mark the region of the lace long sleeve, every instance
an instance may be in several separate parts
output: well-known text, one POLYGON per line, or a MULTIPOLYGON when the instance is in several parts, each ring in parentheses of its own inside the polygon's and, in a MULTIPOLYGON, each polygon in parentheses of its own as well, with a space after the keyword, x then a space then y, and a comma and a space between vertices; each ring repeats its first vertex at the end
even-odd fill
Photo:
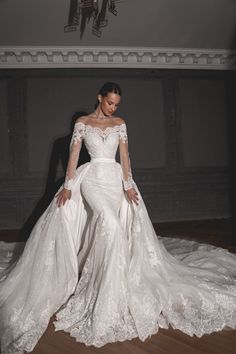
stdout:
POLYGON ((129 156, 128 145, 128 138, 126 125, 124 122, 120 127, 120 138, 119 147, 120 155, 120 159, 122 170, 123 178, 122 176, 124 190, 128 190, 129 189, 134 188, 134 182, 132 176, 131 165, 129 156))
POLYGON ((64 188, 71 190, 73 184, 78 161, 83 139, 84 133, 84 124, 78 121, 75 125, 70 144, 70 152, 69 159, 67 167, 65 180, 64 184, 64 188))

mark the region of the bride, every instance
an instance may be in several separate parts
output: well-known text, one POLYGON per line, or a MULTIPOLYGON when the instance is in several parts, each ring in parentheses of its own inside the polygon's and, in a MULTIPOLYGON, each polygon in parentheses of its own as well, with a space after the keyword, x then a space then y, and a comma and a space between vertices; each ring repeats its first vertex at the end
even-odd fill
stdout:
MULTIPOLYGON (((139 191, 132 177, 129 157, 127 132, 124 120, 113 116, 120 102, 122 89, 116 83, 105 83, 98 93, 99 104, 94 113, 76 120, 70 147, 70 154, 65 181, 47 209, 37 222, 26 244, 23 252, 17 261, 6 259, 7 266, 2 270, 0 280, 0 328, 2 353, 21 354, 32 350, 46 329, 52 315, 56 313, 55 329, 67 331, 80 342, 98 347, 110 342, 129 340, 138 336, 142 341, 162 328, 174 327, 191 336, 219 331, 226 327, 236 328, 236 256, 223 249, 204 244, 199 244, 180 259, 167 251, 161 238, 156 235, 139 191), (83 140, 92 160, 76 169, 82 141, 83 140), (115 161, 115 155, 119 145, 121 165, 115 161)), ((7 252, 8 259, 12 253, 7 252)))

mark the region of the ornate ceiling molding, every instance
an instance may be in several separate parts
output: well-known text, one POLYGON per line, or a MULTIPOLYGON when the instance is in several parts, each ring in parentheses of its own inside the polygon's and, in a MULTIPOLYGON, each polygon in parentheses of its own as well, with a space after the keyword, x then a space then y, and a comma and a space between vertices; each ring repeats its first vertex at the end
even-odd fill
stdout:
POLYGON ((0 47, 0 69, 19 68, 114 68, 155 68, 178 69, 198 69, 231 70, 236 70, 236 51, 227 50, 174 48, 118 47, 30 47, 25 47, 21 46, 17 47, 0 47))

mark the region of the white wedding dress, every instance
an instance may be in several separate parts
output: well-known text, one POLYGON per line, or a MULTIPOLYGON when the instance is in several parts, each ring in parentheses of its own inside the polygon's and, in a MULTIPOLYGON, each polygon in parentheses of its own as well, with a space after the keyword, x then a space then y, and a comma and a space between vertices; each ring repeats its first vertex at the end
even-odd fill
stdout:
POLYGON ((71 151, 66 176, 65 187, 72 190, 72 197, 64 206, 58 207, 54 198, 47 209, 37 222, 20 257, 14 258, 14 252, 9 244, 1 242, 0 321, 0 329, 2 354, 22 354, 24 350, 28 352, 32 350, 47 327, 51 316, 56 312, 55 329, 69 332, 79 342, 99 347, 110 342, 122 341, 138 337, 142 340, 157 332, 159 327, 164 328, 171 326, 189 335, 201 336, 227 327, 236 328, 236 256, 223 249, 204 244, 173 239, 166 239, 156 235, 139 191, 132 179, 129 159, 126 127, 124 123, 104 130, 85 124, 81 121, 75 124, 71 145, 71 151), (91 161, 76 169, 82 139, 91 155, 91 161), (124 191, 132 186, 138 191, 139 201, 138 206, 127 201, 124 191), (121 164, 115 162, 115 155, 119 144, 121 164))

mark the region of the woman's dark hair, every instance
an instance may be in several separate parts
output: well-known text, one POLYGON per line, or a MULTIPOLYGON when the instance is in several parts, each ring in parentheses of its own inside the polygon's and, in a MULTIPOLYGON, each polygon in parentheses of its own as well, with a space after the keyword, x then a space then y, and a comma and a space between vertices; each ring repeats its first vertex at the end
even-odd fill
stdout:
POLYGON ((117 83, 111 82, 106 82, 100 89, 98 93, 99 94, 103 97, 107 96, 108 93, 113 93, 117 94, 121 96, 122 95, 122 91, 120 87, 117 83))

